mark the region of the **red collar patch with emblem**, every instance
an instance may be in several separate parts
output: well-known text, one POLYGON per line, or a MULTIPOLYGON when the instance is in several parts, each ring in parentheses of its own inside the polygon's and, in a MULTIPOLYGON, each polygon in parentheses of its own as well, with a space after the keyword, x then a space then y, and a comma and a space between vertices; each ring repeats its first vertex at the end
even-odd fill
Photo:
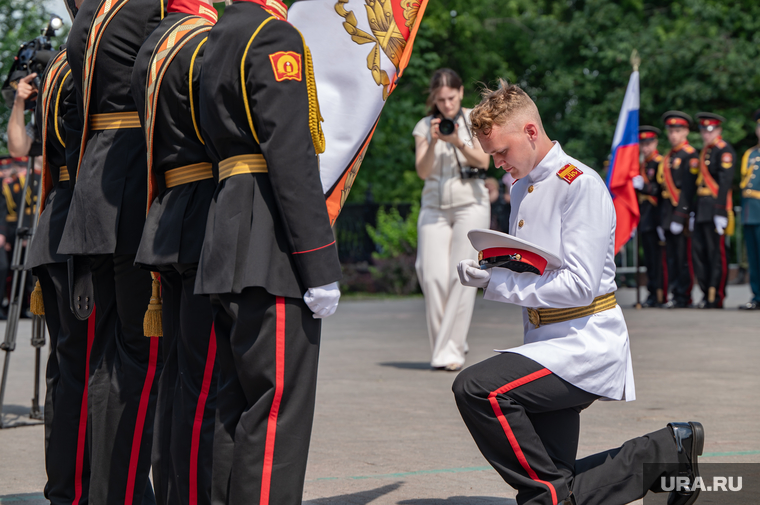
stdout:
POLYGON ((572 164, 567 164, 557 172, 557 176, 565 181, 570 184, 579 176, 583 174, 583 172, 572 164))

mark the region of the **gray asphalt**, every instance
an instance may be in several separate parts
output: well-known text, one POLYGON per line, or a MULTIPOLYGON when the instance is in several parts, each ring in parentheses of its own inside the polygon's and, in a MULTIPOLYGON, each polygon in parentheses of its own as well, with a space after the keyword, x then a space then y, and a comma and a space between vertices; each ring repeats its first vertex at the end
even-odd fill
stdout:
MULTIPOLYGON (((514 504, 514 493, 489 466, 474 445, 454 405, 450 386, 456 374, 429 370, 429 350, 422 298, 384 300, 344 301, 335 315, 324 323, 316 413, 304 497, 309 505, 429 505, 446 504, 469 505, 514 504)), ((662 428, 670 420, 699 420, 706 429, 705 462, 760 462, 760 372, 760 312, 633 309, 634 291, 625 289, 617 292, 629 328, 638 399, 634 402, 597 402, 583 413, 579 457, 614 447, 633 437, 662 428)), ((41 492, 45 482, 42 426, 0 430, 0 504, 44 504, 41 492)), ((470 335, 468 365, 493 355, 493 349, 520 345, 523 328, 518 308, 478 299, 470 335)), ((12 354, 4 421, 24 423, 33 389, 33 349, 29 346, 30 324, 22 320, 18 350, 12 354)), ((729 286, 728 308, 750 299, 747 286, 729 286)))

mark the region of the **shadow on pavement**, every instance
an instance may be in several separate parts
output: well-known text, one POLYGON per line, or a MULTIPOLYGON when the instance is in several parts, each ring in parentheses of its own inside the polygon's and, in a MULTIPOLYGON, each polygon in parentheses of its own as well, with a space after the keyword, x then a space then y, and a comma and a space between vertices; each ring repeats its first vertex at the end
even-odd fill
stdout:
POLYGON ((429 362, 385 362, 381 363, 378 363, 380 366, 398 368, 397 369, 422 370, 432 370, 429 362))
POLYGON ((515 500, 506 498, 490 497, 456 496, 445 499, 415 499, 405 500, 397 502, 397 505, 516 505, 515 500))
MULTIPOLYGON (((31 410, 30 406, 26 406, 10 404, 11 405, 4 405, 2 411, 2 424, 6 429, 30 425, 41 424, 42 421, 33 419, 29 417, 30 411, 31 410)), ((0 502, 1 505, 4 502, 0 502)))
POLYGON ((405 483, 402 481, 401 481, 374 489, 361 492, 311 500, 304 502, 304 505, 366 505, 378 498, 392 492, 401 487, 405 483))
POLYGON ((49 505, 50 502, 40 493, 27 493, 25 494, 20 494, 0 496, 0 505, 49 505))

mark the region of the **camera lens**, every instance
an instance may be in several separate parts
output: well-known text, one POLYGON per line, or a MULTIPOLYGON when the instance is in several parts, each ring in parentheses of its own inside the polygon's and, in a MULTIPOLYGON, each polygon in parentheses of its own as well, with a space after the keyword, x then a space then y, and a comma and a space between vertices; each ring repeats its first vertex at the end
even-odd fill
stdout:
POLYGON ((454 121, 450 120, 451 119, 442 118, 439 127, 439 132, 443 135, 448 135, 452 134, 455 130, 455 125, 454 121))

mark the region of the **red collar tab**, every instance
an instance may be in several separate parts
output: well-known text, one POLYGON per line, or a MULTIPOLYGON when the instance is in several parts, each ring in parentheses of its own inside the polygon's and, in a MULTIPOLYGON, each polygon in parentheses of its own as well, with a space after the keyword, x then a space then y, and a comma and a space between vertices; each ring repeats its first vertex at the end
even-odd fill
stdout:
POLYGON ((657 138, 657 134, 654 132, 648 131, 643 132, 639 133, 639 139, 641 140, 652 139, 657 138))
POLYGON ((676 152, 682 149, 687 145, 688 145, 688 141, 684 141, 684 142, 672 148, 672 152, 676 152))
POLYGON ((716 119, 704 118, 700 120, 700 126, 717 126, 721 125, 721 121, 716 119))
POLYGON ((280 0, 239 0, 258 4, 265 10, 274 16, 283 21, 287 21, 287 15, 288 9, 286 5, 280 0))
POLYGON ((682 118, 676 117, 672 117, 667 119, 665 123, 667 127, 668 126, 680 126, 689 127, 689 124, 687 120, 682 118))
POLYGON ((167 9, 168 12, 179 12, 203 17, 213 23, 216 23, 218 19, 218 13, 213 7, 199 0, 170 0, 167 9))
POLYGON ((518 261, 532 266, 538 269, 541 276, 543 273, 548 263, 547 260, 538 254, 530 251, 514 248, 489 248, 482 251, 479 255, 481 259, 487 259, 502 256, 514 256, 513 261, 518 261))

